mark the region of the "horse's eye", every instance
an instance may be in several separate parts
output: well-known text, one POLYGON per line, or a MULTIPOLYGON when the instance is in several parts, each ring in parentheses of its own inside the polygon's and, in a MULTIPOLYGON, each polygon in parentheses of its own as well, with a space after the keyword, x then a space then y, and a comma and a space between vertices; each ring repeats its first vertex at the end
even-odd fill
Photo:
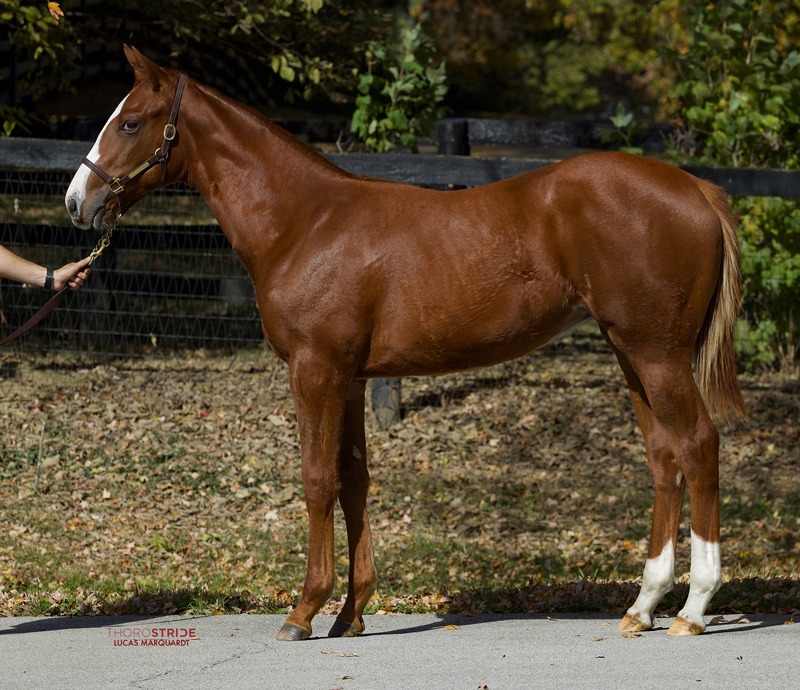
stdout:
POLYGON ((122 123, 120 128, 122 132, 128 133, 132 133, 137 131, 139 127, 139 122, 132 120, 127 120, 122 123))

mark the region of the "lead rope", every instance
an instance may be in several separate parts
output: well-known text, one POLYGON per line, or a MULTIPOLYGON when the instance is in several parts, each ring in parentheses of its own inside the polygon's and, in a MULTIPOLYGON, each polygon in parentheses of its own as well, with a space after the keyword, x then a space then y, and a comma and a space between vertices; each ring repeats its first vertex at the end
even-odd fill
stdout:
MULTIPOLYGON (((69 288, 68 284, 48 300, 32 317, 13 332, 7 336, 0 340, 0 345, 4 345, 16 339, 37 325, 63 298, 69 288)), ((118 225, 119 218, 106 230, 90 254, 90 266, 107 249, 110 244, 112 234, 118 225)))

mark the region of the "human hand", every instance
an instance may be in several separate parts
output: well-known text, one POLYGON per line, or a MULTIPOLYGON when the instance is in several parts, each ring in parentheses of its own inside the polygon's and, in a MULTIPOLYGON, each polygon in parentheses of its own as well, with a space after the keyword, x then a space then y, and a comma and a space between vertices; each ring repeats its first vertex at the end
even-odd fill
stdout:
POLYGON ((68 284, 71 288, 76 289, 82 286, 90 273, 88 266, 91 261, 91 257, 87 257, 79 261, 67 264, 53 271, 53 283, 52 290, 59 291, 68 284))

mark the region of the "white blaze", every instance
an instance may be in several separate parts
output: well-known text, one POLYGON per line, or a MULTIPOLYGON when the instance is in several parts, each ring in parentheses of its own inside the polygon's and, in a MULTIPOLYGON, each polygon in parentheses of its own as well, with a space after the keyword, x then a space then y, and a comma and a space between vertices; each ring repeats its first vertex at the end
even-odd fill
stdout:
MULTIPOLYGON (((86 194, 86 185, 92 171, 87 166, 82 163, 76 172, 66 193, 65 202, 68 206, 70 199, 74 199, 77 205, 78 213, 80 213, 86 194)), ((127 95, 119 104, 103 128, 88 155, 86 156, 91 162, 96 163, 99 157, 99 143, 109 125, 120 113, 124 104, 128 97, 127 95)))

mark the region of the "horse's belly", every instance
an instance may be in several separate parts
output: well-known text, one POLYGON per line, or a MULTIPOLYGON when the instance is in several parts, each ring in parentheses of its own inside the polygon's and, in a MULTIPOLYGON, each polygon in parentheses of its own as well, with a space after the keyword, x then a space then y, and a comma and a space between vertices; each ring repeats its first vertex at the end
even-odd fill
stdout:
POLYGON ((568 307, 552 305, 545 309, 533 309, 523 303, 503 309, 490 301, 471 310, 455 313, 443 306, 431 305, 419 308, 416 312, 394 320, 374 331, 367 362, 362 373, 366 376, 399 376, 436 374, 492 365, 521 356, 545 344, 587 317, 586 311, 580 305, 568 307))

